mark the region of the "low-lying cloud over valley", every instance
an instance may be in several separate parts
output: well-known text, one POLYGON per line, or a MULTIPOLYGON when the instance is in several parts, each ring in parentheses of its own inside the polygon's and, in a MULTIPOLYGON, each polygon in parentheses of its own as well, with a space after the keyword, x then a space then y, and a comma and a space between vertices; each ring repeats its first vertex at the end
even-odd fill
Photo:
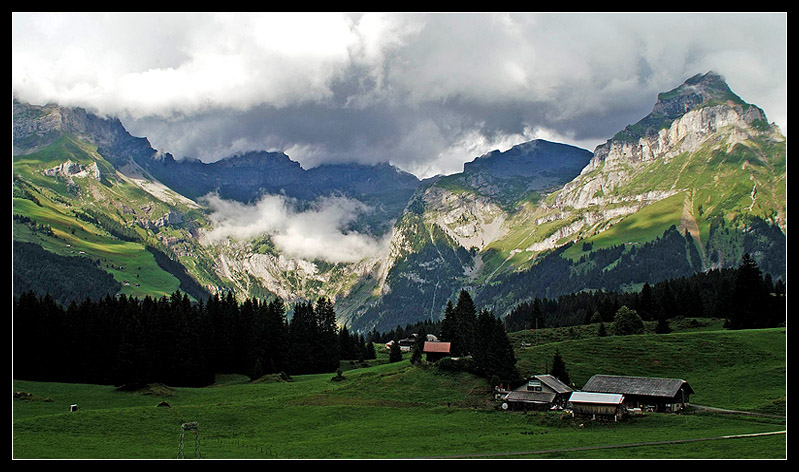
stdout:
POLYGON ((387 237, 380 238, 348 229, 360 215, 371 209, 357 200, 336 196, 324 197, 316 200, 307 208, 298 208, 296 201, 281 195, 266 195, 252 205, 220 198, 217 194, 208 194, 203 200, 212 211, 210 219, 214 227, 203 236, 205 243, 219 243, 230 238, 236 240, 248 240, 261 236, 268 236, 279 251, 288 257, 311 261, 318 260, 334 263, 351 263, 383 255, 388 245, 387 237))

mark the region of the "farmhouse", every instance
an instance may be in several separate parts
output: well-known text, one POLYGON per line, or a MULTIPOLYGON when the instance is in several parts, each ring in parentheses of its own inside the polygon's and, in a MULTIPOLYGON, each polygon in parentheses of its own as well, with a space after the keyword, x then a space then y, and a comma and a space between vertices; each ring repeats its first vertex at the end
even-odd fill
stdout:
MULTIPOLYGON (((409 336, 409 337, 401 339, 397 341, 400 347, 400 351, 404 353, 412 351, 414 345, 416 345, 419 335, 415 333, 409 336)), ((436 335, 428 334, 424 337, 426 341, 437 341, 436 335)), ((385 344, 386 350, 390 350, 391 347, 395 341, 392 340, 385 344)))
POLYGON ((587 392, 580 391, 571 393, 569 401, 572 411, 572 416, 577 417, 590 417, 591 419, 612 418, 617 421, 623 417, 626 412, 624 404, 624 396, 620 394, 603 393, 587 392))
POLYGON ((624 403, 627 408, 641 408, 645 410, 674 412, 682 410, 689 402, 689 395, 695 393, 686 381, 679 379, 658 378, 600 375, 593 375, 583 387, 584 392, 619 394, 624 396, 624 403))
POLYGON ((426 354, 427 360, 429 362, 434 362, 450 355, 451 342, 429 341, 425 341, 423 347, 423 353, 426 354))
POLYGON ((573 391, 573 389, 559 380, 555 377, 547 374, 529 377, 526 383, 508 393, 504 400, 503 408, 518 409, 538 409, 540 410, 566 406, 569 397, 573 391))

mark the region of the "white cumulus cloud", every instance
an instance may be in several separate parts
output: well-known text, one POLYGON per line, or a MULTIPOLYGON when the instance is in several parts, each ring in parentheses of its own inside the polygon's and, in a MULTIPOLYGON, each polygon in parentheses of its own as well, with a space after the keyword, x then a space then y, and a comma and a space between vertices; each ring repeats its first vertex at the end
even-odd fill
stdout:
POLYGON ((210 217, 213 227, 204 237, 206 242, 215 243, 228 239, 245 240, 268 234, 277 248, 287 257, 306 260, 321 260, 333 263, 351 263, 382 255, 386 248, 387 240, 347 229, 349 225, 355 221, 359 215, 369 211, 369 207, 357 200, 335 196, 319 198, 307 209, 297 210, 295 201, 281 195, 266 195, 254 204, 246 204, 221 198, 215 194, 209 194, 203 199, 212 212, 210 217))

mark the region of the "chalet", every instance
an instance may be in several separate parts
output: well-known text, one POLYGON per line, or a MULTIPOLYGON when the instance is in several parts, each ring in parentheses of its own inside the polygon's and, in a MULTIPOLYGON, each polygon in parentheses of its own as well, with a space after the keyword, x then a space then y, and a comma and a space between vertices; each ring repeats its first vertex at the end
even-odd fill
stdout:
POLYGON ((624 403, 627 408, 641 408, 645 410, 674 412, 682 410, 689 402, 689 396, 694 392, 691 387, 685 380, 677 379, 600 375, 593 375, 584 386, 582 390, 586 392, 614 394, 624 395, 624 403))
POLYGON ((528 378, 527 382, 508 393, 504 398, 503 409, 536 409, 540 410, 565 407, 569 397, 573 389, 559 380, 555 376, 548 375, 538 375, 528 378))
POLYGON ((592 419, 613 418, 616 422, 626 414, 626 409, 624 405, 624 396, 620 394, 604 393, 578 391, 572 393, 569 398, 568 403, 571 408, 573 417, 589 417, 592 419))
POLYGON ((434 362, 444 357, 448 357, 450 354, 451 342, 431 341, 425 341, 423 347, 423 352, 426 356, 428 362, 434 362))
MULTIPOLYGON (((419 335, 414 333, 408 337, 396 341, 399 344, 401 352, 406 353, 412 351, 417 342, 419 335)), ((428 334, 424 337, 426 341, 437 341, 436 335, 428 334)), ((395 341, 392 340, 385 344, 386 350, 390 350, 391 347, 395 341)))

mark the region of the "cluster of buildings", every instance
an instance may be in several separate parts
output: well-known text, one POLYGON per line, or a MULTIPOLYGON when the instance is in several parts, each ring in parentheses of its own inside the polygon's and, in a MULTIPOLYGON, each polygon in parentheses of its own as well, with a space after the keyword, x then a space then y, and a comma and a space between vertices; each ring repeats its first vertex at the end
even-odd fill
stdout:
MULTIPOLYGON (((434 362, 442 358, 450 356, 451 343, 447 342, 439 341, 435 335, 427 334, 424 338, 422 351, 429 362, 434 362)), ((419 335, 413 334, 407 338, 396 341, 399 345, 401 353, 410 352, 419 340, 419 335)), ((390 350, 395 341, 393 340, 385 344, 386 350, 390 350)))
MULTIPOLYGON (((530 376, 523 385, 511 389, 508 385, 495 388, 495 399, 502 401, 502 409, 567 410, 575 417, 585 417, 593 419, 611 419, 616 421, 630 414, 640 414, 647 411, 668 412, 678 412, 684 410, 694 392, 688 382, 678 379, 609 375, 598 374, 591 377, 581 390, 575 390, 555 377, 547 374, 530 376)), ((450 355, 450 342, 440 342, 434 335, 427 335, 423 341, 423 352, 430 362, 450 355)), ((414 334, 408 338, 397 341, 402 351, 408 353, 418 341, 418 336, 414 334)), ((393 340, 386 345, 386 349, 390 349, 393 340)))
POLYGON ((594 375, 578 392, 551 375, 537 375, 529 378, 526 383, 512 390, 500 388, 496 389, 496 398, 502 401, 502 409, 570 410, 574 417, 587 417, 593 419, 612 419, 616 421, 629 414, 639 414, 645 411, 676 412, 683 410, 689 402, 689 396, 695 392, 685 380, 677 379, 603 375, 594 375))

